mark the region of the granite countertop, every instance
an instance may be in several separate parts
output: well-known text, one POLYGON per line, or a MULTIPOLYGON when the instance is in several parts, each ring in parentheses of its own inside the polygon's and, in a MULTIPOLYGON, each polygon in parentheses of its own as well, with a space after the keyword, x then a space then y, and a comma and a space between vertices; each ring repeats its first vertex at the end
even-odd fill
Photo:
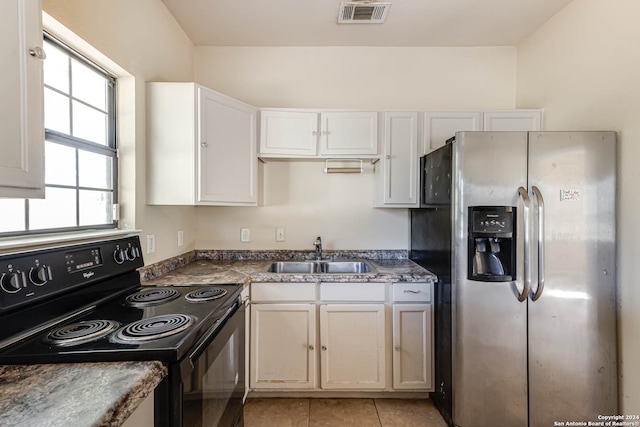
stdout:
POLYGON ((0 425, 4 426, 55 427, 110 426, 114 427, 122 425, 146 397, 151 394, 167 373, 167 368, 158 361, 141 362, 83 363, 28 365, 0 365, 0 425))
POLYGON ((198 258, 174 270, 164 273, 159 277, 154 277, 153 273, 158 271, 159 266, 140 270, 145 285, 200 285, 220 283, 242 283, 246 285, 252 282, 380 282, 434 282, 438 279, 434 274, 406 258, 392 259, 370 259, 351 257, 355 259, 365 259, 377 272, 357 274, 283 274, 266 272, 269 266, 273 261, 293 260, 292 256, 287 258, 280 254, 275 254, 271 259, 202 259, 207 257, 207 253, 198 254, 198 258))

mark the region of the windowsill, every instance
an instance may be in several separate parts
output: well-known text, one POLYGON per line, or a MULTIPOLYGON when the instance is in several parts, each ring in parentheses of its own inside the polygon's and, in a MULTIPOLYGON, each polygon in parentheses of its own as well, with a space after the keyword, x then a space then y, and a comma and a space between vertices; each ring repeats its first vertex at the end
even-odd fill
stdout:
POLYGON ((80 243, 84 241, 108 240, 112 238, 116 238, 131 235, 139 235, 142 230, 132 229, 110 229, 108 230, 93 230, 87 231, 33 235, 20 237, 0 238, 0 253, 4 253, 19 252, 16 250, 32 250, 44 247, 48 247, 73 243, 80 243))

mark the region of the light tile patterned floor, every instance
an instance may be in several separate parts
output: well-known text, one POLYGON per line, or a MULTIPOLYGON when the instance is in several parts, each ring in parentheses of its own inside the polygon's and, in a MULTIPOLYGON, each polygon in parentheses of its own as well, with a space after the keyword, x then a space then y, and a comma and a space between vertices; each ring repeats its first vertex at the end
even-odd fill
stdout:
POLYGON ((288 398, 258 398, 247 400, 244 407, 245 427, 341 427, 345 426, 372 427, 448 427, 431 401, 427 399, 326 399, 288 398))

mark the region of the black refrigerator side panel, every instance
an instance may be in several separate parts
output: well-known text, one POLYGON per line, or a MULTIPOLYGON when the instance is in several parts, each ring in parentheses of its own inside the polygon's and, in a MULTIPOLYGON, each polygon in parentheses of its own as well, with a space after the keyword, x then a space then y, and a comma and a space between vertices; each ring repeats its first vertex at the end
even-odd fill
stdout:
POLYGON ((412 260, 437 275, 438 279, 434 286, 434 352, 435 374, 435 391, 431 395, 434 403, 448 424, 452 426, 452 336, 451 277, 451 210, 449 206, 438 208, 411 209, 411 247, 410 256, 412 260))
POLYGON ((421 158, 421 209, 411 209, 410 259, 437 275, 438 279, 434 287, 434 334, 435 392, 431 396, 436 406, 448 424, 452 426, 452 295, 451 282, 452 260, 452 219, 451 196, 452 170, 452 154, 453 144, 448 144, 421 158))

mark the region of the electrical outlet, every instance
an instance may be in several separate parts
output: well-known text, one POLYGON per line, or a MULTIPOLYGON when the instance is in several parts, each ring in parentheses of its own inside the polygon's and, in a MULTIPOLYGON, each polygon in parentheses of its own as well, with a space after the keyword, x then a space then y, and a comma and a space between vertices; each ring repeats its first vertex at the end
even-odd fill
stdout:
POLYGON ((276 230, 276 241, 279 242, 284 242, 285 240, 285 228, 283 227, 277 227, 276 230))
POLYGON ((153 234, 149 234, 146 236, 147 242, 147 254, 150 254, 155 252, 155 235, 153 234))
POLYGON ((250 242, 250 229, 248 228, 241 228, 241 233, 240 238, 241 242, 250 242))
POLYGON ((184 242, 184 234, 182 230, 179 230, 177 234, 177 243, 178 247, 179 247, 183 246, 184 242))

